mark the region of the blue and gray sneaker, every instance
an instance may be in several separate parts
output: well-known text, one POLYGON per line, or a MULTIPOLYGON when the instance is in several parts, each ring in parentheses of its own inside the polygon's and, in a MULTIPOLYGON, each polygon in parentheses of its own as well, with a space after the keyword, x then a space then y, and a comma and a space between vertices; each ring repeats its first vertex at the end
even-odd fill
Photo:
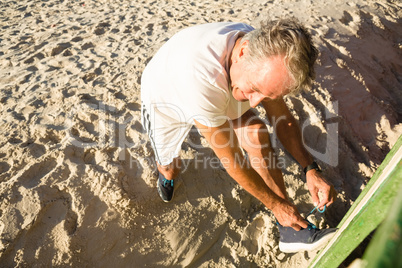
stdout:
POLYGON ((162 174, 158 172, 159 175, 158 176, 157 189, 160 196, 164 202, 168 202, 172 200, 174 191, 174 184, 173 180, 167 180, 162 174))
POLYGON ((330 228, 321 230, 311 223, 310 222, 308 228, 302 229, 300 231, 296 231, 290 227, 284 227, 277 223, 279 229, 280 235, 279 248, 282 252, 289 253, 293 253, 301 251, 309 251, 318 249, 326 244, 334 235, 337 229, 338 228, 330 228))

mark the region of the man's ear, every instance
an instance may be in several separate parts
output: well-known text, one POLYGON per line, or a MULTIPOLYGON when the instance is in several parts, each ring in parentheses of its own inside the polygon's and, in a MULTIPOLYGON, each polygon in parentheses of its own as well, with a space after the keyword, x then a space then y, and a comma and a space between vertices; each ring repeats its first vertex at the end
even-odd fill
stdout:
POLYGON ((248 40, 244 40, 246 41, 242 42, 239 50, 238 57, 240 58, 242 57, 247 53, 249 41, 248 40))

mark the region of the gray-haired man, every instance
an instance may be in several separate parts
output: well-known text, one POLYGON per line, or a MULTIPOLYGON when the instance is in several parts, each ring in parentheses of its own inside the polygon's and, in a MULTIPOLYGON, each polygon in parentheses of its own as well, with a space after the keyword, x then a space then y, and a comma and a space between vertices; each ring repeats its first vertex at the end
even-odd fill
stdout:
POLYGON ((263 22, 258 30, 244 23, 215 23, 196 26, 185 29, 175 35, 160 49, 147 66, 142 76, 141 89, 143 124, 148 133, 155 152, 159 174, 157 187, 161 197, 166 203, 172 199, 174 187, 173 181, 180 172, 181 161, 179 155, 181 145, 191 128, 195 125, 219 158, 230 176, 274 213, 281 233, 280 246, 281 250, 287 252, 315 249, 327 241, 334 233, 335 229, 320 230, 302 218, 297 209, 288 199, 281 171, 276 166, 270 166, 269 157, 273 152, 266 126, 254 113, 251 108, 261 104, 264 108, 271 123, 275 123, 276 134, 286 149, 306 171, 307 185, 314 202, 321 209, 332 204, 336 198, 334 187, 321 174, 318 167, 304 147, 299 126, 284 103, 283 96, 309 86, 314 76, 314 63, 317 57, 317 50, 312 44, 310 36, 303 26, 293 19, 263 22), (244 158, 241 147, 247 152, 252 166, 242 166, 244 158), (320 191, 322 195, 322 200, 317 196, 320 191))

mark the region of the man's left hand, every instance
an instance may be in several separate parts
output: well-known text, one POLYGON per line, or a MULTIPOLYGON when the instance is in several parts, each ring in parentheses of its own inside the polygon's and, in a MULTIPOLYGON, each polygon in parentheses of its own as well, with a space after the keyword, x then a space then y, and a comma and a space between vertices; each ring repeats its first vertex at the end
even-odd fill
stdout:
POLYGON ((336 200, 337 194, 336 190, 335 190, 333 185, 324 178, 321 173, 313 169, 308 171, 306 175, 307 185, 310 192, 315 206, 318 206, 320 210, 324 209, 324 205, 329 206, 336 200), (318 193, 320 192, 322 195, 322 199, 320 200, 318 193))

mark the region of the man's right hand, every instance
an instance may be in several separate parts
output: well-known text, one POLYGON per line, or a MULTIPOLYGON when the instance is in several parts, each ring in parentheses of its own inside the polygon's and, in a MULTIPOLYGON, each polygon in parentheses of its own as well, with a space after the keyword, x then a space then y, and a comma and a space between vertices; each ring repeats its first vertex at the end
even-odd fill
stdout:
POLYGON ((280 224, 285 227, 291 227, 297 231, 298 231, 302 228, 306 228, 308 227, 308 223, 299 213, 296 207, 288 201, 284 200, 283 201, 277 204, 272 210, 273 213, 279 223, 280 224))

